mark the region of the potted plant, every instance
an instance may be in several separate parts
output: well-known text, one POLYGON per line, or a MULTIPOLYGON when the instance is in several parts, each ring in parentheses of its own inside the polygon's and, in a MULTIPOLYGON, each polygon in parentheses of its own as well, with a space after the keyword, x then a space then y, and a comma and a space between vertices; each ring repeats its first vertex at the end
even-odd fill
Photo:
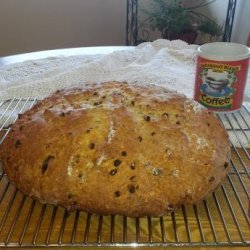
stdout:
POLYGON ((162 35, 162 38, 172 40, 176 39, 180 39, 185 41, 189 43, 194 43, 198 34, 198 32, 202 32, 208 34, 212 37, 213 36, 218 36, 222 34, 222 29, 215 21, 204 15, 196 11, 196 9, 204 6, 214 2, 214 0, 207 3, 202 3, 196 6, 191 7, 187 7, 182 4, 180 0, 153 0, 152 11, 144 10, 147 17, 147 22, 152 30, 155 31, 156 29, 160 31, 162 35))

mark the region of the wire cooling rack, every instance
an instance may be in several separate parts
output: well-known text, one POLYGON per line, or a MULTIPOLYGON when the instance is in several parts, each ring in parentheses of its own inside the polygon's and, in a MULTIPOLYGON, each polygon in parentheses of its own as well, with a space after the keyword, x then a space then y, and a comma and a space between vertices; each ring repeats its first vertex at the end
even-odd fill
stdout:
MULTIPOLYGON (((25 247, 68 246, 171 246, 179 247, 184 246, 250 246, 250 221, 249 206, 250 198, 249 194, 250 186, 250 112, 244 105, 240 111, 230 114, 219 114, 218 116, 229 133, 231 145, 232 156, 229 173, 223 184, 209 197, 196 205, 183 207, 166 216, 158 217, 131 218, 119 216, 99 216, 77 211, 69 213, 63 208, 50 205, 44 205, 24 195, 10 183, 0 167, 0 247, 25 247)), ((17 119, 18 114, 30 108, 36 103, 36 99, 29 98, 23 99, 13 99, 0 103, 0 144, 5 138, 11 129, 9 125, 17 119)))

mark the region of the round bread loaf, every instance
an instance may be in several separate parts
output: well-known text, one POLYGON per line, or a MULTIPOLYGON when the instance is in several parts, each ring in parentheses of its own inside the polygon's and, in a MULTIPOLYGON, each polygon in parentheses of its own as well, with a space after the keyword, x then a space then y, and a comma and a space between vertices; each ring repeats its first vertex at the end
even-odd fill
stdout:
POLYGON ((78 209, 93 213, 104 215, 109 214, 116 214, 134 217, 141 216, 160 216, 183 204, 192 204, 203 199, 218 186, 226 175, 228 163, 230 156, 230 148, 226 131, 214 114, 193 101, 174 92, 170 92, 161 87, 129 85, 125 83, 110 82, 97 85, 90 85, 82 89, 75 89, 60 91, 41 101, 18 118, 0 149, 0 157, 9 179, 24 193, 44 203, 49 203, 63 206, 70 210, 78 209))

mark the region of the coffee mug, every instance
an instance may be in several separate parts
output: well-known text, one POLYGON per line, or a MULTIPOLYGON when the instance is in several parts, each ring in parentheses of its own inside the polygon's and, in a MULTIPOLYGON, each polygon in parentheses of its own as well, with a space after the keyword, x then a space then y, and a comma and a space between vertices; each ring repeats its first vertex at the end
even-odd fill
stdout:
POLYGON ((248 47, 244 45, 236 43, 218 42, 208 43, 203 45, 198 48, 197 62, 195 82, 194 99, 211 110, 218 111, 235 111, 241 108, 243 100, 244 92, 246 86, 250 52, 248 47))

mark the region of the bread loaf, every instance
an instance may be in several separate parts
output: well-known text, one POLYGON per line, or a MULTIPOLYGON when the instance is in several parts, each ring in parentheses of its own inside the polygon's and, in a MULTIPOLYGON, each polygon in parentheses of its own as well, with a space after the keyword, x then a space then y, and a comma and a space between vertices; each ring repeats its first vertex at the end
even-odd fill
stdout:
POLYGON ((82 89, 75 89, 59 91, 47 98, 37 103, 34 107, 22 114, 12 126, 11 131, 0 147, 0 157, 8 177, 22 192, 42 202, 63 206, 70 210, 78 209, 102 215, 116 214, 134 217, 141 216, 160 216, 183 204, 193 204, 203 199, 218 186, 226 175, 228 163, 230 156, 230 148, 226 131, 214 114, 193 101, 183 96, 160 87, 150 86, 139 86, 116 82, 111 82, 98 85, 90 85, 82 89))

